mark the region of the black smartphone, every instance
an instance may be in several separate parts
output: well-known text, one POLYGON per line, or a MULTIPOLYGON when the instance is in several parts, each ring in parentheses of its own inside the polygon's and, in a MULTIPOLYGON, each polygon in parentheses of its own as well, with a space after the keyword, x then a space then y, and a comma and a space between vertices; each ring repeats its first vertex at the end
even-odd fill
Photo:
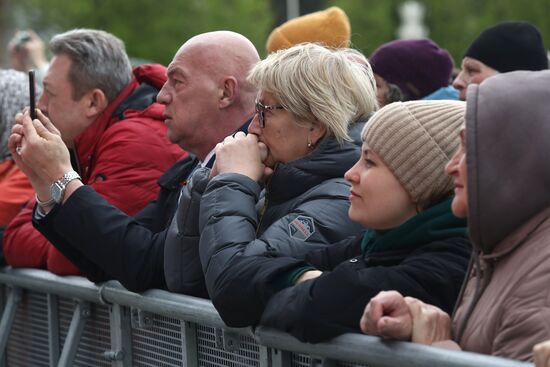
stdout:
POLYGON ((30 110, 30 116, 32 120, 36 119, 37 118, 36 114, 35 93, 35 71, 33 70, 29 70, 28 74, 29 80, 29 88, 30 110))

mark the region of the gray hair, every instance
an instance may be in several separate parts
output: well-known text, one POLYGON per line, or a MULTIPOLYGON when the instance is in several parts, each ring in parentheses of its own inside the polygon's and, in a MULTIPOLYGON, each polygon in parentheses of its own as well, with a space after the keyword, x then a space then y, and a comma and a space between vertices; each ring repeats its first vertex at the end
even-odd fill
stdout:
POLYGON ((335 137, 341 143, 345 140, 350 140, 348 133, 348 125, 365 117, 371 112, 377 109, 376 90, 374 79, 370 66, 366 60, 367 67, 349 57, 356 52, 345 49, 330 50, 317 44, 308 43, 299 45, 270 54, 267 58, 256 64, 248 76, 249 81, 259 89, 273 94, 280 102, 283 107, 294 115, 298 121, 317 121, 325 126, 329 134, 335 137))
MULTIPOLYGON (((0 162, 11 157, 8 147, 8 139, 11 133, 12 127, 15 121, 15 115, 23 110, 23 108, 29 104, 29 91, 27 75, 25 73, 10 69, 8 70, 0 70, 0 162)), ((37 97, 39 94, 39 88, 37 88, 37 97)))
POLYGON ((109 102, 115 99, 120 92, 128 85, 132 77, 132 68, 123 42, 112 34, 100 30, 82 29, 76 29, 54 36, 50 42, 49 47, 53 55, 66 55, 71 59, 72 63, 69 73, 69 79, 73 87, 73 99, 78 100, 86 93, 96 88, 102 90, 109 102))

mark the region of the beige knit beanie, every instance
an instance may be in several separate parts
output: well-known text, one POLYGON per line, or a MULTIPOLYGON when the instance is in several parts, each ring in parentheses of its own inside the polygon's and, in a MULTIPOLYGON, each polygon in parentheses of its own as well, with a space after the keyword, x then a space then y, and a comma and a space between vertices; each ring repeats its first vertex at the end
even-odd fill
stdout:
POLYGON ((445 166, 459 146, 459 132, 464 123, 465 102, 445 100, 436 101, 416 101, 392 103, 379 110, 369 121, 363 130, 362 137, 367 146, 379 155, 382 160, 386 163, 409 194, 414 202, 423 206, 428 206, 439 200, 452 190, 453 184, 452 179, 444 173, 445 166))
POLYGON ((348 47, 351 35, 351 29, 348 17, 344 11, 338 7, 334 6, 324 10, 308 14, 289 20, 273 30, 269 36, 265 46, 269 54, 270 53, 283 49, 289 48, 300 43, 313 42, 319 43, 327 47, 338 48, 348 47))

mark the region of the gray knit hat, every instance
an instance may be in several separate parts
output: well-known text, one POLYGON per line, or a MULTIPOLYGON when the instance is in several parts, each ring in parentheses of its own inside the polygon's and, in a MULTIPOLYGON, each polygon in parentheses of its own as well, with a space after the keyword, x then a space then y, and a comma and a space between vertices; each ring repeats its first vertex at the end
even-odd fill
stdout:
POLYGON ((465 103, 460 101, 437 100, 439 101, 420 101, 398 102, 387 105, 376 113, 367 124, 363 130, 362 136, 363 140, 389 167, 399 181, 410 195, 413 201, 423 206, 430 205, 439 200, 452 190, 452 179, 445 174, 444 169, 446 164, 458 148, 460 129, 464 123, 465 103))

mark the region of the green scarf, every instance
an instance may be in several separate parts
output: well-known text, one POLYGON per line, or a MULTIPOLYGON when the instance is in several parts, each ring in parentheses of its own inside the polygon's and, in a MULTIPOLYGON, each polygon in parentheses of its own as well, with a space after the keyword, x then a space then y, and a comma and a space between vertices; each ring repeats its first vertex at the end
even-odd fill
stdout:
POLYGON ((465 219, 456 218, 451 211, 451 207, 452 197, 451 197, 428 209, 416 215, 398 227, 390 230, 385 231, 367 230, 364 235, 361 245, 363 255, 366 256, 380 252, 413 249, 420 245, 427 244, 436 240, 444 239, 454 237, 467 237, 467 223, 465 219))

